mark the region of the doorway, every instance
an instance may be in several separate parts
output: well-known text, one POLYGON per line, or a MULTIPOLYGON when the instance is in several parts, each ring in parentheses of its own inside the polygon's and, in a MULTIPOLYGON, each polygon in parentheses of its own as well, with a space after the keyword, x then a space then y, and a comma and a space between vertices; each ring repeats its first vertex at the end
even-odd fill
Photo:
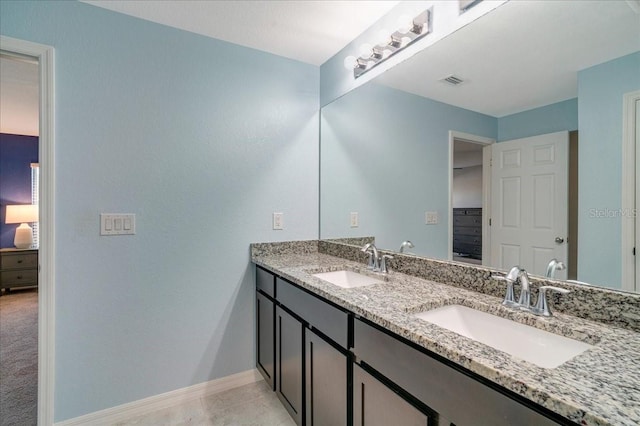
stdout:
POLYGON ((491 177, 490 165, 491 157, 491 146, 496 140, 455 131, 449 131, 449 244, 448 251, 449 260, 461 261, 466 263, 490 265, 490 236, 489 232, 491 177))
POLYGON ((39 169, 39 220, 38 227, 39 247, 37 271, 38 281, 37 312, 37 343, 38 363, 37 370, 37 423, 45 425, 54 424, 53 406, 54 372, 54 300, 55 290, 54 257, 54 175, 54 151, 54 51, 52 47, 0 35, 0 53, 30 59, 38 63, 38 89, 39 133, 38 149, 39 169))

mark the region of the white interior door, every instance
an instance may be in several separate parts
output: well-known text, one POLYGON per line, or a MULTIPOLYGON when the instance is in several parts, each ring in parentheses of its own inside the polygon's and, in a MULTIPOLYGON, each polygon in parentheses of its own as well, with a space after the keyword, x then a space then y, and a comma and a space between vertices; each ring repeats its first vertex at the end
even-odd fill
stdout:
MULTIPOLYGON (((635 238, 635 252, 637 252, 640 241, 640 218, 638 212, 640 207, 639 203, 640 197, 640 99, 636 99, 635 104, 635 148, 636 159, 635 172, 636 183, 635 188, 636 190, 634 208, 635 206, 635 228, 634 232, 635 238)), ((634 273, 635 291, 640 291, 640 263, 638 254, 636 253, 634 257, 635 269, 634 273)))
MULTIPOLYGON (((567 213, 568 191, 568 149, 569 135, 568 131, 502 142, 493 145, 492 160, 491 255, 492 266, 505 269, 518 265, 533 274, 544 275, 549 261, 554 258, 567 263, 567 248, 568 218, 567 213)), ((566 279, 566 270, 555 273, 557 279, 566 279)))

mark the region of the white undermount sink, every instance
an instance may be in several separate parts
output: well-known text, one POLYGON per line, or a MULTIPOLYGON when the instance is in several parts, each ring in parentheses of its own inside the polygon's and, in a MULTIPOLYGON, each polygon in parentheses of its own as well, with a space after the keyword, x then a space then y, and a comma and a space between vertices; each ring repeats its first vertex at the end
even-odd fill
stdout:
POLYGON ((348 270, 342 270, 338 271, 328 272, 313 274, 314 278, 315 277, 341 287, 346 288, 353 288, 383 283, 381 280, 374 278, 348 270))
POLYGON ((531 362, 543 368, 555 368, 594 346, 522 324, 461 305, 449 305, 416 314, 414 316, 432 323, 461 335, 477 341, 521 359, 531 362))

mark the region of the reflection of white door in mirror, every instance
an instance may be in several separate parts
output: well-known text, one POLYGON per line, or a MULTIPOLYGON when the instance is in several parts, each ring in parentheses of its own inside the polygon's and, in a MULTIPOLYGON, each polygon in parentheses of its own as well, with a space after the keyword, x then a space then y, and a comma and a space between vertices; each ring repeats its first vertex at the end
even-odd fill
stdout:
POLYGON ((638 214, 638 200, 640 200, 640 150, 636 147, 640 147, 640 99, 636 99, 635 106, 635 141, 636 151, 635 166, 636 184, 635 211, 635 243, 634 247, 635 261, 635 287, 632 291, 640 292, 640 262, 639 257, 636 252, 638 247, 638 243, 640 239, 640 218, 638 214))
MULTIPOLYGON (((567 263, 567 231, 568 167, 568 132, 564 131, 550 134, 497 143, 493 146, 492 161, 492 198, 491 255, 493 266, 504 269, 517 265, 536 275, 544 275, 549 261, 554 258, 567 263)), ((558 272, 556 278, 566 279, 566 270, 558 272)))
POLYGON ((636 149, 640 146, 640 90, 623 94, 622 177, 622 193, 621 208, 618 214, 621 221, 622 249, 622 273, 621 278, 623 290, 632 291, 640 291, 640 262, 636 253, 640 240, 640 220, 638 214, 640 194, 640 149, 636 149))

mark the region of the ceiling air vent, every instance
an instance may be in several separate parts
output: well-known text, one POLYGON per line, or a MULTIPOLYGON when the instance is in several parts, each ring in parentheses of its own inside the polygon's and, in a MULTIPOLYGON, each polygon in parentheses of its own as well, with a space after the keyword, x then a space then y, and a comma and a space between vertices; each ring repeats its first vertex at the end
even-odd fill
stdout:
POLYGON ((440 80, 441 81, 448 84, 453 85, 453 86, 458 85, 464 82, 465 81, 461 78, 454 75, 450 75, 440 80))

